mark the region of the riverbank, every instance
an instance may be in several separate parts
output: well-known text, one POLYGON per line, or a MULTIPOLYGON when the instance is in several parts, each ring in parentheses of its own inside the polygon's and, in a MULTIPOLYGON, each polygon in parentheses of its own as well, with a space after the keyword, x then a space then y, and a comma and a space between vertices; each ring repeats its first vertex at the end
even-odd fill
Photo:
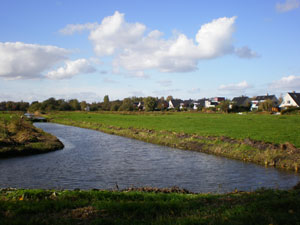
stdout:
POLYGON ((52 151, 62 149, 64 146, 58 139, 52 135, 45 132, 33 126, 33 124, 29 121, 27 121, 18 114, 8 114, 0 113, 0 158, 35 154, 44 153, 52 151))
MULTIPOLYGON (((52 122, 92 129, 108 133, 136 139, 151 143, 187 150, 192 150, 255 163, 268 166, 298 171, 300 167, 300 149, 290 142, 280 141, 284 143, 272 143, 262 140, 256 140, 253 138, 259 136, 268 138, 276 128, 271 126, 274 124, 259 124, 253 128, 250 124, 257 123, 256 117, 259 123, 261 118, 254 116, 240 118, 239 115, 234 115, 229 118, 225 115, 182 114, 126 114, 90 113, 74 112, 72 113, 62 113, 50 114, 49 117, 52 122), (219 136, 205 135, 200 135, 205 129, 207 123, 215 122, 214 129, 217 134, 224 134, 219 136), (224 132, 220 132, 221 128, 224 130, 229 129, 237 133, 242 137, 245 132, 250 135, 243 136, 246 138, 237 138, 227 137, 224 132), (238 123, 243 120, 246 120, 246 126, 250 129, 244 131, 245 126, 238 123), (199 119, 203 126, 196 127, 199 119), (257 136, 251 135, 253 131, 257 136), (175 126, 178 122, 181 126, 175 126), (230 127, 224 128, 224 124, 230 127), (196 122, 191 124, 190 120, 196 122), (206 124, 205 123, 202 117, 206 120, 206 124), (223 117, 225 122, 221 120, 223 117), (186 122, 186 126, 182 125, 186 122), (255 131, 251 130, 255 128, 255 131)), ((280 121, 284 118, 286 124, 290 122, 289 117, 265 117, 272 121, 280 121)), ((298 123, 285 128, 286 131, 298 128, 298 123)), ((283 141, 281 131, 277 130, 278 139, 283 141)), ((298 135, 293 133, 292 137, 297 136, 296 143, 298 143, 299 139, 298 135)), ((291 116, 292 122, 299 119, 291 116)))
POLYGON ((220 194, 191 194, 181 193, 181 189, 165 189, 145 188, 135 190, 115 191, 93 190, 87 191, 73 190, 28 190, 0 189, 0 224, 131 224, 226 224, 298 224, 300 220, 300 194, 299 190, 280 191, 281 190, 258 190, 254 192, 238 192, 219 195, 220 194))

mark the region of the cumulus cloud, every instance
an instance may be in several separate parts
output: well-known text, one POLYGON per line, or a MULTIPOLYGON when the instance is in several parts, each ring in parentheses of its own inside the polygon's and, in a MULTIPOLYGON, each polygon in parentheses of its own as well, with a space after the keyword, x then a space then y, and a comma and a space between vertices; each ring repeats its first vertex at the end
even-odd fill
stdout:
POLYGON ((24 79, 41 77, 43 72, 56 64, 61 62, 67 59, 67 55, 70 54, 68 50, 54 46, 45 46, 34 44, 27 44, 20 42, 0 42, 0 77, 7 79, 24 79))
POLYGON ((242 81, 242 82, 234 84, 233 82, 233 84, 229 84, 225 85, 223 84, 219 86, 219 90, 222 91, 229 92, 242 91, 246 89, 253 87, 246 82, 247 81, 242 81))
POLYGON ((260 56, 254 51, 249 48, 250 47, 245 46, 244 47, 238 48, 235 49, 235 52, 238 57, 243 58, 249 58, 247 59, 256 58, 260 56))
POLYGON ((138 23, 128 23, 125 19, 125 15, 117 11, 111 16, 105 17, 100 24, 69 25, 63 29, 66 33, 73 33, 78 30, 91 29, 89 39, 93 45, 95 53, 99 56, 113 56, 113 71, 122 71, 122 69, 140 74, 145 70, 155 69, 162 72, 187 72, 197 70, 198 61, 205 59, 210 59, 222 56, 226 54, 236 54, 240 57, 245 58, 252 58, 256 56, 256 53, 247 47, 235 50, 233 43, 233 34, 235 30, 234 24, 237 17, 225 17, 216 19, 201 26, 194 38, 188 38, 185 34, 179 33, 175 36, 167 39, 163 37, 163 33, 157 30, 148 30, 144 24, 138 23))
POLYGON ((291 76, 282 77, 280 80, 272 82, 270 86, 273 89, 278 89, 284 91, 290 91, 294 89, 300 90, 300 76, 290 75, 291 76))
POLYGON ((58 31, 62 34, 65 35, 71 35, 78 32, 80 33, 86 30, 92 30, 100 24, 97 23, 88 23, 84 24, 69 24, 64 28, 58 31))
POLYGON ((112 55, 117 49, 122 48, 127 48, 136 44, 142 36, 146 29, 145 25, 138 23, 130 24, 124 21, 124 15, 116 11, 113 16, 110 16, 103 19, 101 24, 96 27, 96 29, 92 30, 88 38, 93 42, 95 52, 99 55, 112 55))
POLYGON ((79 60, 71 61, 66 61, 65 66, 63 67, 59 67, 58 69, 51 71, 47 73, 46 77, 50 79, 62 79, 71 78, 79 74, 86 73, 92 73, 96 71, 94 67, 92 66, 88 60, 84 59, 77 59, 79 60))
POLYGON ((299 7, 300 5, 300 0, 286 0, 285 2, 281 3, 277 3, 276 5, 276 9, 277 11, 282 13, 290 11, 295 9, 299 7))

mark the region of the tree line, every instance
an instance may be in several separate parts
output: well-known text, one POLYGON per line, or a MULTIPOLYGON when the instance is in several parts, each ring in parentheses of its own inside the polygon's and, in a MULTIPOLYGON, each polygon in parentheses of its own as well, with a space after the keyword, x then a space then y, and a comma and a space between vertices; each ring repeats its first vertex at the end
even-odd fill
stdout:
POLYGON ((46 100, 41 102, 37 101, 33 101, 32 103, 20 101, 21 102, 6 101, 0 102, 0 111, 24 111, 34 112, 39 111, 43 112, 54 111, 117 111, 136 111, 140 110, 153 111, 159 109, 165 109, 167 108, 162 106, 167 104, 161 104, 166 102, 163 97, 160 99, 152 97, 145 97, 147 98, 139 97, 132 97, 126 98, 122 100, 118 100, 110 101, 108 95, 105 95, 102 102, 98 102, 88 103, 85 101, 79 101, 76 99, 67 100, 61 99, 56 99, 52 97, 46 100), (143 105, 139 105, 139 103, 143 103, 143 105))
MULTIPOLYGON (((21 102, 6 101, 0 102, 0 111, 23 111, 33 112, 40 111, 38 112, 59 111, 163 111, 168 109, 168 104, 169 100, 183 101, 179 99, 173 99, 173 97, 169 95, 166 99, 163 97, 159 98, 155 97, 129 97, 122 100, 118 100, 110 101, 109 96, 105 95, 102 102, 98 102, 88 103, 85 101, 79 101, 76 99, 65 100, 63 99, 56 99, 52 97, 42 102, 34 101, 31 103, 20 101, 21 102)), ((209 110, 220 111, 228 113, 229 112, 237 112, 250 111, 251 103, 245 106, 238 106, 232 103, 228 100, 219 103, 215 108, 210 108, 198 107, 197 110, 205 112, 209 110)), ((272 107, 274 107, 274 102, 267 100, 259 105, 259 111, 272 111, 272 107)), ((180 109, 179 105, 173 109, 175 110, 185 110, 194 108, 193 104, 191 104, 180 109)))

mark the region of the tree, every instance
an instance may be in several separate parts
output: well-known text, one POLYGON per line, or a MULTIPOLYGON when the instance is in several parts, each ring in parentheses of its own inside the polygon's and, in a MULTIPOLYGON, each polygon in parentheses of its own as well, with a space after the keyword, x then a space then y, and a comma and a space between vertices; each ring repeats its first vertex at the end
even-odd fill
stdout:
POLYGON ((153 97, 150 97, 150 96, 144 99, 145 108, 145 111, 154 111, 157 104, 157 99, 153 97))
POLYGON ((121 105, 122 105, 122 101, 117 100, 112 102, 111 101, 111 105, 110 110, 113 111, 118 111, 121 105))
POLYGON ((107 111, 110 110, 110 105, 109 96, 107 95, 104 96, 104 101, 102 105, 102 109, 107 111))
POLYGON ((266 101, 260 103, 259 106, 259 108, 258 109, 262 111, 266 111, 271 112, 272 110, 273 105, 274 107, 274 102, 270 99, 269 99, 265 100, 266 101))
POLYGON ((85 111, 87 106, 87 105, 86 101, 82 101, 81 103, 80 101, 80 105, 81 111, 85 111))
POLYGON ((173 97, 171 95, 167 97, 166 100, 168 102, 171 100, 173 100, 173 97))
POLYGON ((78 100, 76 99, 73 99, 69 100, 69 105, 71 106, 72 110, 80 110, 81 108, 81 107, 78 100))
POLYGON ((230 102, 229 100, 225 100, 225 101, 220 102, 219 107, 222 112, 228 113, 230 102))
POLYGON ((125 98, 125 100, 124 98, 121 107, 120 105, 119 111, 133 111, 133 103, 131 98, 125 98))

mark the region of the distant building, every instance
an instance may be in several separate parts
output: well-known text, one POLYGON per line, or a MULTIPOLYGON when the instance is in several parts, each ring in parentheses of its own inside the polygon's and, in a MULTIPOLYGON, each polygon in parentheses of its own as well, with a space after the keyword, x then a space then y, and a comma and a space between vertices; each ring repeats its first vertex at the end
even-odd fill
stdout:
POLYGON ((178 107, 179 108, 180 107, 180 103, 184 102, 183 101, 179 99, 171 99, 173 100, 169 100, 169 104, 168 109, 174 109, 178 107))
POLYGON ((179 107, 181 110, 185 108, 190 108, 193 101, 194 100, 189 99, 191 100, 185 100, 180 103, 180 107, 179 107))
POLYGON ((261 96, 257 96, 252 99, 251 104, 251 109, 250 107, 251 111, 253 111, 258 110, 259 104, 267 100, 269 100, 273 101, 276 106, 278 104, 278 100, 275 95, 271 95, 267 94, 268 95, 261 96))
POLYGON ((288 93, 284 96, 284 97, 282 102, 279 107, 282 109, 285 109, 291 107, 300 107, 300 93, 292 92, 288 93))
POLYGON ((205 106, 205 101, 208 99, 203 98, 205 99, 200 99, 196 101, 192 102, 193 105, 193 109, 196 110, 202 108, 206 107, 205 106))

